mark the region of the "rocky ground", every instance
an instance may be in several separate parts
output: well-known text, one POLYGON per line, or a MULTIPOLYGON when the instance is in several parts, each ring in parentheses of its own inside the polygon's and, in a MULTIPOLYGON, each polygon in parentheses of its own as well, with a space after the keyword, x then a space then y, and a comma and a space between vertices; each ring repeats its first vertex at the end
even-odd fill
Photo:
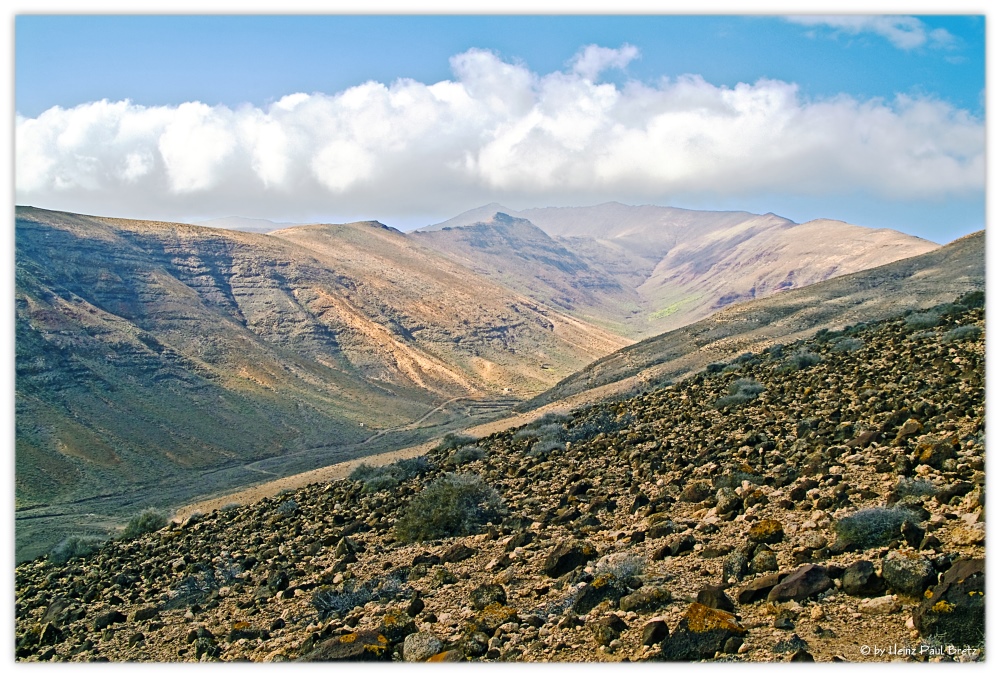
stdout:
POLYGON ((95 553, 60 564, 43 557, 16 568, 16 656, 23 661, 281 661, 296 660, 571 661, 706 660, 731 661, 963 661, 984 659, 984 312, 975 297, 890 321, 857 326, 711 367, 691 379, 626 400, 605 403, 486 437, 466 446, 449 439, 419 462, 295 490, 256 503, 216 510, 132 539, 111 540, 95 553), (419 499, 446 485, 453 490, 437 503, 419 499))

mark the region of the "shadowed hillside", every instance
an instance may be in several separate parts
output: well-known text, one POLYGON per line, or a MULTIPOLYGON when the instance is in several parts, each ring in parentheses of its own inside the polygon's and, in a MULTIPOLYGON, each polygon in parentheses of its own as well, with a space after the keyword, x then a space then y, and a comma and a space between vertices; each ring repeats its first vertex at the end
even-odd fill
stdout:
MULTIPOLYGON (((156 487, 186 487, 188 492, 211 490, 217 482, 248 482, 261 475, 255 468, 233 477, 205 479, 207 471, 297 455, 307 449, 353 447, 377 431, 407 427, 455 398, 511 401, 534 394, 628 342, 496 286, 378 223, 304 227, 270 236, 183 225, 110 219, 18 208, 16 226, 16 500, 19 508, 126 493, 149 497, 156 487)), ((426 436, 458 413, 446 412, 425 422, 426 436)), ((292 469, 269 465, 267 474, 308 469, 300 457, 292 469)), ((324 465, 320 455, 308 462, 324 465)))

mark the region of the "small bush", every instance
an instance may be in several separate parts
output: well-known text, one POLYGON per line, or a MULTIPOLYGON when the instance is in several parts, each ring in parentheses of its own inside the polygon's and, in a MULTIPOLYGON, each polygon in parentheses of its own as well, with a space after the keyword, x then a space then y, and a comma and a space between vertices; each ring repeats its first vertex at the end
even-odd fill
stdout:
POLYGON ((435 449, 435 451, 455 451, 464 446, 468 446, 477 442, 479 438, 461 433, 456 433, 452 432, 445 435, 442 440, 435 449))
POLYGON ((618 581, 627 581, 632 578, 640 576, 644 573, 647 563, 643 557, 629 553, 612 553, 601 558, 594 565, 594 576, 607 575, 618 581))
POLYGON ((908 496, 928 496, 936 494, 938 490, 932 482, 924 479, 901 478, 897 484, 896 489, 897 495, 901 498, 908 496))
POLYGON ((349 480, 362 482, 364 491, 370 493, 392 488, 432 469, 433 465, 425 456, 408 459, 404 459, 382 466, 373 466, 363 463, 357 466, 348 477, 349 480))
POLYGON ((967 325, 954 328, 947 332, 942 338, 942 343, 951 343, 977 339, 982 335, 982 331, 980 327, 973 325, 967 325))
POLYGON ((816 353, 803 349, 791 356, 789 361, 798 369, 804 369, 816 365, 821 361, 821 357, 816 353))
POLYGON ((281 514, 291 514, 295 512, 299 507, 297 502, 293 499, 289 499, 282 502, 276 509, 277 512, 281 514))
POLYGON ((730 384, 728 389, 729 395, 719 398, 715 403, 715 407, 719 409, 745 403, 756 398, 758 394, 764 391, 763 385, 753 379, 745 378, 741 378, 730 384))
POLYGON ((571 419, 568 415, 554 412, 549 412, 530 424, 539 427, 541 427, 554 424, 563 425, 567 424, 571 419))
POLYGON ((232 584, 243 571, 242 567, 228 555, 223 555, 216 564, 199 563, 193 566, 193 571, 181 579, 169 592, 169 598, 164 605, 164 609, 176 609, 190 606, 203 601, 214 591, 224 586, 232 584))
POLYGON ((485 458, 486 452, 481 448, 474 446, 465 446, 458 450, 451 456, 450 461, 456 465, 461 465, 485 458))
POLYGON ((98 550, 103 542, 101 538, 93 537, 71 536, 65 539, 52 550, 49 555, 49 560, 57 564, 64 564, 71 559, 76 558, 83 558, 98 550))
POLYGON ((525 427, 518 430, 513 434, 512 439, 514 442, 530 439, 537 439, 538 435, 537 429, 525 427))
POLYGON ((837 535, 838 542, 847 548, 864 549, 884 545, 893 539, 900 537, 900 528, 906 519, 913 519, 914 515, 911 511, 901 508, 874 507, 861 510, 837 521, 834 528, 837 535))
POLYGON ((710 375, 720 373, 725 369, 727 365, 723 363, 711 363, 705 366, 705 372, 710 375))
POLYGON ((123 531, 121 536, 125 539, 135 538, 143 534, 160 530, 167 525, 167 516, 163 513, 154 509, 147 509, 130 520, 123 531))
POLYGON ((558 440, 548 439, 543 439, 534 443, 528 453, 529 456, 543 458, 547 457, 550 452, 557 450, 565 450, 565 443, 558 440))
POLYGON ((395 524, 396 535, 401 541, 410 542, 468 535, 476 532, 488 521, 501 518, 506 512, 502 499, 496 491, 475 474, 449 474, 435 480, 409 502, 402 516, 395 524))
POLYGON ((970 309, 975 308, 982 308, 985 304, 985 293, 982 291, 974 291, 966 294, 956 300, 956 303, 970 309))
POLYGON ((864 348, 865 344, 862 340, 854 337, 841 337, 831 343, 831 350, 836 353, 844 353, 855 352, 864 348))
POLYGON ((378 576, 359 584, 353 579, 346 582, 338 588, 328 586, 317 589, 312 598, 311 604, 318 611, 321 621, 333 616, 341 616, 351 611, 356 607, 363 606, 372 601, 381 602, 408 596, 411 592, 409 588, 403 584, 400 575, 389 574, 385 576, 378 576))
POLYGON ((926 329, 937 326, 941 320, 941 316, 935 312, 924 312, 922 313, 913 313, 907 316, 905 320, 905 326, 915 329, 926 329))

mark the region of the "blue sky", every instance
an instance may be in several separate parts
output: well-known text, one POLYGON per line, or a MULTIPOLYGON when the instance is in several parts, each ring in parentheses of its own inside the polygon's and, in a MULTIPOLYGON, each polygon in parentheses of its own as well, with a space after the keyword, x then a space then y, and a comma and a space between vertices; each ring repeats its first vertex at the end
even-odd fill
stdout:
POLYGON ((15 23, 15 103, 17 114, 17 202, 59 209, 144 218, 192 219, 234 215, 290 220, 375 218, 404 229, 424 225, 494 200, 515 208, 617 201, 776 213, 800 221, 823 217, 898 229, 942 242, 984 226, 984 160, 985 21, 982 16, 849 17, 709 16, 257 16, 21 16, 15 23))

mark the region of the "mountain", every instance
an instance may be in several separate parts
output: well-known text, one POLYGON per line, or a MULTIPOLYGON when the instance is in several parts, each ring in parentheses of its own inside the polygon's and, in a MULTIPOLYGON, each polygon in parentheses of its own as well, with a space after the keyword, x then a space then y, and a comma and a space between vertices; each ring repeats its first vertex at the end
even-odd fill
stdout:
POLYGON ((168 223, 133 221, 18 208, 16 215, 16 503, 26 522, 19 522, 18 539, 32 530, 27 521, 31 507, 120 495, 123 501, 154 500, 156 491, 206 492, 228 483, 248 483, 264 474, 313 468, 341 448, 371 454, 378 431, 405 430, 410 437, 432 434, 438 426, 463 415, 457 401, 512 401, 534 395, 628 341, 512 293, 376 222, 300 227, 265 235, 168 223))
POLYGON ((760 299, 732 305, 699 322, 647 339, 600 359, 519 408, 525 410, 559 401, 596 400, 614 393, 647 387, 651 384, 680 378, 702 369, 712 362, 728 362, 742 353, 800 339, 823 329, 837 330, 849 325, 883 319, 905 312, 948 302, 965 293, 985 290, 985 231, 979 231, 927 253, 760 299))
POLYGON ((633 338, 647 337, 697 321, 735 302, 763 297, 933 250, 939 245, 887 229, 871 229, 830 220, 815 220, 801 225, 773 214, 757 215, 746 212, 718 212, 607 203, 593 207, 510 210, 496 203, 477 208, 449 220, 411 233, 410 237, 428 245, 507 286, 582 319, 633 338))
POLYGON ((231 216, 225 217, 215 218, 203 221, 194 222, 193 225, 257 233, 268 233, 272 231, 301 224, 289 222, 276 222, 265 219, 231 216))

